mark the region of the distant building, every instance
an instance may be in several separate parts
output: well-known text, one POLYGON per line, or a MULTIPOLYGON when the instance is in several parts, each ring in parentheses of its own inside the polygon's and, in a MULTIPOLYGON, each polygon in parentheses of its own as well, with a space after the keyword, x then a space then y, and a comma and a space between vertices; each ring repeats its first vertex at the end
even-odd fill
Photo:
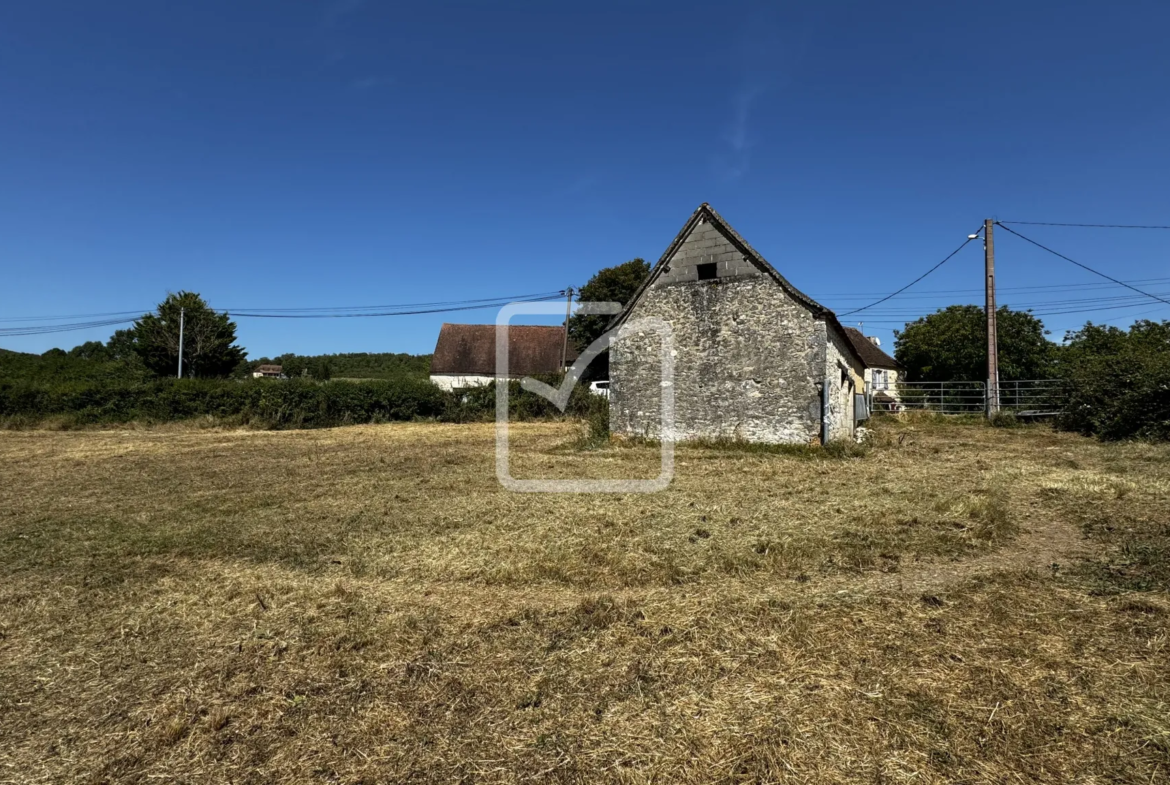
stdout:
POLYGON ((737 438, 755 442, 810 443, 852 438, 858 399, 865 405, 856 381, 864 372, 864 365, 834 313, 798 290, 705 203, 695 211, 610 328, 619 331, 610 351, 611 425, 615 433, 658 437, 663 381, 660 369, 660 337, 656 333, 637 330, 633 323, 642 318, 658 318, 669 324, 673 337, 674 436, 679 439, 737 438))
POLYGON ((879 405, 875 408, 882 409, 881 404, 890 404, 898 402, 897 384, 900 374, 904 369, 896 360, 881 349, 879 339, 864 335, 858 328, 845 328, 850 341, 865 364, 864 373, 858 380, 863 390, 879 405))
MULTIPOLYGON (((430 380, 443 389, 447 390, 488 384, 496 379, 496 325, 446 324, 442 325, 431 363, 430 380)), ((565 332, 564 327, 515 325, 508 328, 508 378, 517 379, 529 376, 560 373, 577 358, 578 354, 570 342, 565 360, 562 364, 562 355, 565 351, 565 332)))
POLYGON ((281 365, 264 364, 257 367, 253 372, 253 378, 283 378, 283 370, 281 365))

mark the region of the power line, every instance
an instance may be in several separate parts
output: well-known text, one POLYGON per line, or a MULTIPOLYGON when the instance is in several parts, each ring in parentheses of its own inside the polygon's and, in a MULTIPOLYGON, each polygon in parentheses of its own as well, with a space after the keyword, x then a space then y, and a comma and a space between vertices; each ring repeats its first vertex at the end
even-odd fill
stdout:
MULTIPOLYGON (((122 317, 139 315, 145 312, 142 310, 100 313, 50 316, 16 317, 0 317, 0 322, 22 322, 45 321, 56 321, 68 319, 75 319, 105 317, 122 317)), ((148 311, 152 309, 145 309, 148 311)))
MULTIPOLYGON (((1083 289, 1109 291, 1114 285, 1109 283, 1089 282, 1087 283, 1023 286, 1015 287, 997 287, 997 292, 1041 292, 1083 289)), ((932 290, 918 290, 915 294, 907 295, 902 299, 928 299, 938 295, 983 294, 984 289, 969 288, 967 289, 932 290)), ((877 293, 809 293, 817 300, 844 299, 867 299, 883 295, 877 293)), ((1170 278, 1152 278, 1150 279, 1132 279, 1126 282, 1133 284, 1159 284, 1170 283, 1170 278)))
MULTIPOLYGON (((1058 305, 1063 306, 1081 304, 1100 304, 1138 301, 1138 304, 1145 304, 1145 295, 1119 295, 1107 297, 1076 298, 1068 299, 1024 301, 1026 307, 1048 307, 1058 305)), ((1154 297, 1170 297, 1170 292, 1154 292, 1154 297)))
MULTIPOLYGON (((1120 296, 1064 299, 1030 300, 1010 299, 1006 300, 1014 309, 1046 309, 1056 307, 1078 307, 1087 308, 1107 305, 1111 306, 1116 305, 1122 306, 1126 304, 1139 306, 1148 305, 1147 298, 1143 295, 1118 295, 1120 296)), ((871 313, 871 316, 893 316, 920 313, 922 306, 915 307, 879 309, 871 313)), ((1170 297, 1170 292, 1156 292, 1155 296, 1160 296, 1170 297)), ((977 303, 952 303, 956 305, 973 304, 977 303)))
MULTIPOLYGON (((1099 298, 1029 302, 1010 301, 1002 304, 1015 310, 1030 312, 1033 316, 1042 317, 1075 314, 1084 314, 1140 308, 1148 305, 1149 299, 1145 294, 1111 298, 1099 298)), ((913 309, 871 311, 864 321, 871 325, 899 325, 913 321, 926 315, 923 310, 913 309)), ((1148 309, 1124 318, 1133 318, 1166 309, 1163 304, 1153 309, 1148 309)), ((953 303, 949 305, 970 305, 982 309, 984 305, 977 303, 953 303)), ((1170 297, 1170 292, 1156 294, 1170 297)))
POLYGON ((1163 310, 1160 306, 1148 310, 1124 316, 1119 316, 1113 319, 1106 320, 1102 323, 1107 324, 1115 321, 1119 321, 1123 319, 1136 319, 1139 317, 1154 313, 1163 310))
POLYGON ((1000 225, 1007 223, 1019 225, 1035 225, 1092 228, 1109 228, 1170 230, 1170 226, 1164 225, 1129 225, 1107 224, 1069 223, 1045 222, 1021 221, 997 221, 996 223, 1000 225))
MULTIPOLYGON (((558 299, 564 295, 564 289, 546 292, 475 299, 382 305, 291 308, 265 308, 213 309, 225 315, 255 317, 286 316, 290 318, 322 318, 338 316, 388 316, 494 307, 512 302, 530 302, 548 299, 558 299)), ((153 312, 153 307, 137 310, 105 313, 46 316, 0 317, 0 321, 15 322, 50 321, 91 317, 120 317, 131 316, 136 318, 121 318, 64 325, 22 326, 0 329, 0 334, 9 334, 31 330, 54 332, 65 328, 81 329, 92 324, 98 326, 110 323, 123 323, 134 321, 143 314, 153 312)))
POLYGON ((502 307, 511 302, 537 302, 558 299, 564 296, 564 291, 556 294, 524 299, 509 299, 455 307, 445 307, 425 309, 382 312, 336 313, 280 313, 234 312, 230 314, 235 318, 269 318, 292 319, 347 318, 382 317, 426 314, 484 309, 502 307))
POLYGON ((1170 301, 1161 297, 1142 290, 1138 288, 1100 272, 1084 264, 1070 258, 1019 233, 1007 226, 1002 226, 1005 230, 1050 253, 1094 274, 1153 299, 1170 305, 1170 301))
MULTIPOLYGON (((239 318, 281 318, 286 319, 388 317, 463 311, 501 307, 510 302, 537 302, 562 298, 565 290, 531 294, 463 300, 380 305, 289 308, 246 308, 217 310, 239 318)), ((38 322, 97 317, 112 317, 100 320, 51 325, 24 325, 0 329, 0 338, 67 332, 126 324, 136 321, 136 317, 154 309, 147 308, 142 310, 60 316, 0 317, 0 322, 38 322)), ((1170 299, 1138 288, 1131 283, 1165 283, 1169 278, 1153 278, 1125 282, 1093 269, 1017 232, 1004 224, 1061 226, 1099 228, 1170 229, 1170 226, 1066 223, 1017 221, 996 221, 1005 230, 1038 247, 1119 286, 1129 289, 1142 296, 1170 306, 1170 299)), ((930 275, 959 253, 976 236, 978 231, 946 257, 905 286, 866 305, 840 314, 844 317, 866 311, 903 293, 930 275)), ((1018 308, 1053 308, 1081 303, 1094 305, 1130 299, 1123 297, 1103 297, 1078 300, 1052 300, 1012 306, 1018 308)), ((1062 291, 1081 288, 1106 289, 1102 284, 1083 283, 1005 288, 1000 291, 1062 291)), ((915 310, 881 310, 873 315, 872 323, 896 323, 896 314, 905 314, 915 319, 920 315, 915 310)), ((1055 315, 1137 307, 1135 304, 1061 310, 1041 310, 1035 315, 1055 315)), ((934 294, 965 294, 980 291, 972 290, 927 290, 911 296, 916 299, 925 299, 934 294)), ((862 298, 874 295, 842 293, 823 297, 862 298)))
MULTIPOLYGON (((503 307, 511 302, 536 302, 557 299, 564 296, 564 290, 556 292, 539 293, 535 295, 502 297, 492 300, 486 299, 458 301, 448 301, 448 304, 438 303, 403 304, 398 306, 381 306, 385 308, 398 308, 402 310, 369 312, 327 313, 290 313, 230 312, 232 318, 285 318, 289 319, 328 318, 389 317, 463 311, 503 307), (429 305, 446 307, 416 307, 429 305)), ((50 325, 27 325, 0 329, 0 337, 14 337, 76 331, 132 323, 137 318, 120 318, 103 320, 50 325)), ((25 317, 26 321, 39 320, 47 317, 25 317)), ((141 311, 123 312, 141 314, 141 311)))
POLYGON ((1121 305, 1105 306, 1089 308, 1076 308, 1063 310, 1039 311, 1034 311, 1032 315, 1039 316, 1045 316, 1092 313, 1103 311, 1142 307, 1143 304, 1132 303, 1125 305, 1121 305))
POLYGON ((957 248, 953 252, 913 281, 893 293, 865 306, 840 314, 841 317, 851 315, 868 309, 892 298, 905 291, 928 276, 956 255, 973 239, 977 236, 977 233, 971 235, 957 248))
POLYGON ((380 311, 429 307, 460 306, 472 304, 519 301, 531 301, 538 298, 559 298, 564 296, 565 289, 545 292, 474 299, 381 305, 286 308, 245 307, 219 309, 225 312, 236 314, 241 313, 305 313, 328 312, 349 312, 380 311))
MULTIPOLYGON (((378 311, 390 309, 453 306, 476 303, 492 303, 500 301, 528 301, 545 296, 554 299, 564 296, 564 289, 547 292, 464 300, 357 306, 298 307, 292 308, 236 307, 221 308, 216 310, 227 314, 246 313, 276 313, 351 312, 378 311)), ((62 315, 22 316, 0 316, 0 322, 60 321, 86 318, 136 316, 154 311, 153 307, 125 311, 62 315)), ((1104 291, 1115 284, 1085 283, 1008 287, 997 287, 998 292, 1051 291, 1082 289, 1099 289, 1104 291)), ((882 293, 866 292, 836 292, 832 293, 813 293, 814 298, 825 300, 834 299, 865 299, 886 296, 882 293)), ((936 295, 979 294, 983 289, 921 290, 903 299, 927 299, 936 295)), ((1155 284, 1170 283, 1170 278, 1150 278, 1146 279, 1132 279, 1122 283, 1135 284, 1155 284)))
POLYGON ((132 323, 135 319, 118 319, 114 320, 97 321, 59 325, 45 325, 8 328, 0 328, 0 337, 14 337, 76 331, 132 323))

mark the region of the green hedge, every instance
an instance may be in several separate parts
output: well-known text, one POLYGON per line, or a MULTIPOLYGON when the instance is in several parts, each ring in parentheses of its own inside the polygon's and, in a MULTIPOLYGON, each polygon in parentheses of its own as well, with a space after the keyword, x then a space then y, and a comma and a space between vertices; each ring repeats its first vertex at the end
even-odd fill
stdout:
MULTIPOLYGON (((33 424, 51 418, 78 425, 173 421, 203 417, 269 428, 311 428, 363 423, 427 419, 457 422, 493 420, 496 412, 495 385, 452 392, 444 392, 426 380, 404 379, 389 380, 317 382, 305 380, 193 380, 161 379, 148 382, 40 384, 22 381, 0 381, 0 419, 13 423, 33 424)), ((603 398, 589 394, 583 387, 577 387, 564 414, 545 399, 522 390, 514 381, 510 389, 510 416, 517 420, 586 415, 606 404, 603 398)))
POLYGON ((1104 440, 1118 440, 1131 438, 1170 441, 1170 353, 1142 355, 1130 353, 1111 356, 1095 356, 1079 362, 1069 375, 1072 393, 1057 421, 1059 427, 1086 435, 1094 435, 1104 440))
MULTIPOLYGON (((586 417, 600 409, 609 409, 605 398, 590 393, 585 385, 579 384, 574 387, 565 411, 559 411, 553 403, 544 397, 523 390, 518 382, 510 382, 508 399, 509 405, 509 418, 513 420, 529 420, 554 418, 564 416, 586 417)), ((493 420, 496 413, 496 384, 470 388, 448 393, 451 403, 441 419, 459 422, 493 420)), ((538 376, 539 380, 556 387, 561 384, 561 377, 551 376, 538 376)))

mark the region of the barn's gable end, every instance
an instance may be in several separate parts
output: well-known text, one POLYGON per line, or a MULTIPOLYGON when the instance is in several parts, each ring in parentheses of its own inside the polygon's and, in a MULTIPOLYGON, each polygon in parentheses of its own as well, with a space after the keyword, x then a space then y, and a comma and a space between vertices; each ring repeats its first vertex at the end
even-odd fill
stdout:
POLYGON ((657 285, 665 275, 668 283, 698 280, 697 266, 708 261, 721 266, 722 277, 753 277, 753 269, 772 279, 791 297, 817 315, 826 315, 835 323, 833 313, 796 288, 783 276, 707 203, 703 203, 694 212, 651 270, 650 274, 624 308, 613 320, 610 327, 615 327, 627 319, 631 309, 646 290, 657 285), (677 273, 671 263, 677 258, 681 268, 677 273))
POLYGON ((700 266, 714 266, 707 268, 715 273, 715 280, 727 280, 764 275, 763 271, 739 249, 735 247, 730 237, 723 232, 718 225, 711 221, 703 221, 694 225, 688 235, 670 257, 652 285, 659 286, 700 280, 700 266))
POLYGON ((675 425, 677 438, 727 437, 769 442, 809 442, 822 438, 824 403, 829 403, 829 436, 837 439, 852 431, 852 402, 847 390, 835 383, 838 364, 857 367, 858 361, 832 313, 794 288, 705 203, 693 214, 613 325, 620 328, 611 352, 611 420, 615 432, 657 436, 662 388, 657 335, 635 329, 642 318, 662 319, 673 332, 675 425))

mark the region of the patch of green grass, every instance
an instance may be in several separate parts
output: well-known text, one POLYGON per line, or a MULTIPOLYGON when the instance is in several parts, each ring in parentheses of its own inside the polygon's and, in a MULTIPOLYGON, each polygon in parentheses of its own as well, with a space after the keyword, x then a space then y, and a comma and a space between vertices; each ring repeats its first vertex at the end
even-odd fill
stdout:
MULTIPOLYGON (((606 404, 593 406, 584 417, 584 425, 582 433, 573 444, 574 448, 580 450, 595 450, 610 444, 611 439, 609 406, 606 404)), ((605 399, 600 399, 603 403, 605 399)))
POLYGON ((780 455, 805 460, 842 460, 863 458, 870 453, 870 447, 866 444, 861 444, 848 440, 836 440, 823 445, 757 443, 735 438, 706 438, 685 441, 682 445, 687 448, 724 453, 733 452, 761 455, 780 455))
POLYGON ((1015 413, 1010 411, 1001 410, 996 412, 989 417, 987 421, 991 427, 1002 428, 1012 428, 1019 427, 1022 423, 1015 413))
POLYGON ((1106 595, 1130 592, 1170 592, 1170 522, 1155 524, 1145 521, 1128 520, 1122 516, 1085 525, 1086 536, 1110 546, 1104 557, 1091 558, 1081 565, 1080 572, 1093 582, 1096 593, 1106 595))

